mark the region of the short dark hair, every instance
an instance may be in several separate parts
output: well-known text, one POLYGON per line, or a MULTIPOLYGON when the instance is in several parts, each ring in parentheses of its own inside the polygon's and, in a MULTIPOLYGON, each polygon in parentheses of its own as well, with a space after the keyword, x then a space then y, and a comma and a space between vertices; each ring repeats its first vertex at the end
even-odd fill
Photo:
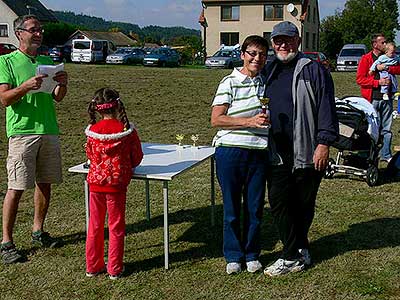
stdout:
POLYGON ((267 52, 269 48, 269 44, 267 40, 264 38, 260 36, 256 35, 249 35, 244 41, 241 47, 241 52, 244 53, 249 46, 252 45, 258 47, 262 47, 266 49, 266 53, 267 52))
POLYGON ((374 33, 372 36, 371 41, 371 45, 373 45, 374 41, 375 43, 378 38, 379 37, 384 37, 386 36, 382 33, 374 33))
POLYGON ((40 21, 39 20, 37 16, 32 14, 28 14, 30 15, 26 15, 20 16, 14 20, 13 27, 14 25, 14 32, 15 32, 19 29, 23 28, 24 23, 28 20, 30 19, 34 19, 38 21, 40 21))

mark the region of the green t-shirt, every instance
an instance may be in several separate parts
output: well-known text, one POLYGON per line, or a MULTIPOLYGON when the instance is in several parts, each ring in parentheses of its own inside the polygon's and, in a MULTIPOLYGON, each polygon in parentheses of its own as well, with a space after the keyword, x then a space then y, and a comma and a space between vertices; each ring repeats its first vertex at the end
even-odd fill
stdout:
MULTIPOLYGON (((56 116, 54 100, 51 94, 39 92, 41 93, 28 93, 15 103, 6 108, 6 124, 7 138, 16 135, 43 134, 58 135, 59 131, 56 116)), ((19 86, 24 82, 36 75, 36 67, 39 65, 52 65, 53 63, 49 57, 43 56, 37 56, 34 62, 27 56, 18 50, 6 55, 0 56, 0 84, 6 83, 11 85, 11 89, 19 86)))

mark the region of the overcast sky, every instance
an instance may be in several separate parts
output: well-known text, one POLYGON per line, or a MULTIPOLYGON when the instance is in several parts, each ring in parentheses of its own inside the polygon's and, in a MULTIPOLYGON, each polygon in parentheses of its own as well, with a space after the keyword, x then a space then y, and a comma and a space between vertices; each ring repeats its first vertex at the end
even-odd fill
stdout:
MULTIPOLYGON (((201 0, 101 0, 71 0, 67 1, 53 0, 39 0, 48 8, 54 10, 67 11, 71 11, 78 14, 80 13, 92 16, 101 17, 106 20, 119 21, 137 24, 141 27, 149 25, 156 25, 169 27, 172 26, 181 26, 191 28, 200 29, 198 22, 198 18, 201 11, 201 0)), ((320 15, 321 19, 329 15, 333 15, 336 9, 342 10, 346 0, 319 0, 320 15)))

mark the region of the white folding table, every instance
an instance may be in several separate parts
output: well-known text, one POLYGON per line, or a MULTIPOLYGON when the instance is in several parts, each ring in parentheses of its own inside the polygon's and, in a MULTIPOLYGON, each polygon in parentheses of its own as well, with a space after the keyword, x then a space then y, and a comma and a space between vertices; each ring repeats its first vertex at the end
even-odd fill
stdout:
MULTIPOLYGON (((166 144, 142 143, 142 147, 144 155, 142 162, 134 171, 133 179, 145 180, 146 202, 146 218, 150 221, 150 201, 149 180, 163 181, 163 203, 164 225, 164 257, 165 269, 169 269, 169 235, 168 212, 168 182, 172 180, 178 175, 198 165, 202 162, 210 158, 211 164, 210 180, 211 186, 211 224, 214 225, 215 203, 214 166, 214 154, 215 148, 207 146, 198 146, 194 147, 187 145, 181 147, 176 145, 166 144)), ((84 186, 85 196, 86 220, 86 231, 89 223, 89 191, 88 184, 86 180, 86 175, 89 170, 84 163, 68 168, 68 172, 85 174, 84 186)))

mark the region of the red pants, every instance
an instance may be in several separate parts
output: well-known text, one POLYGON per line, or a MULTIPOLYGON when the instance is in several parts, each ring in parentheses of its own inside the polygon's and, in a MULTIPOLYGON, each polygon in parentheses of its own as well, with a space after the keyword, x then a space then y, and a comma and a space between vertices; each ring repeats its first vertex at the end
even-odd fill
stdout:
POLYGON ((125 233, 125 215, 126 193, 106 193, 90 192, 90 215, 86 243, 86 262, 87 264, 86 271, 90 273, 95 273, 99 272, 105 268, 104 255, 104 226, 106 213, 108 210, 109 244, 108 255, 107 272, 111 275, 117 275, 121 273, 123 269, 124 243, 125 233))

